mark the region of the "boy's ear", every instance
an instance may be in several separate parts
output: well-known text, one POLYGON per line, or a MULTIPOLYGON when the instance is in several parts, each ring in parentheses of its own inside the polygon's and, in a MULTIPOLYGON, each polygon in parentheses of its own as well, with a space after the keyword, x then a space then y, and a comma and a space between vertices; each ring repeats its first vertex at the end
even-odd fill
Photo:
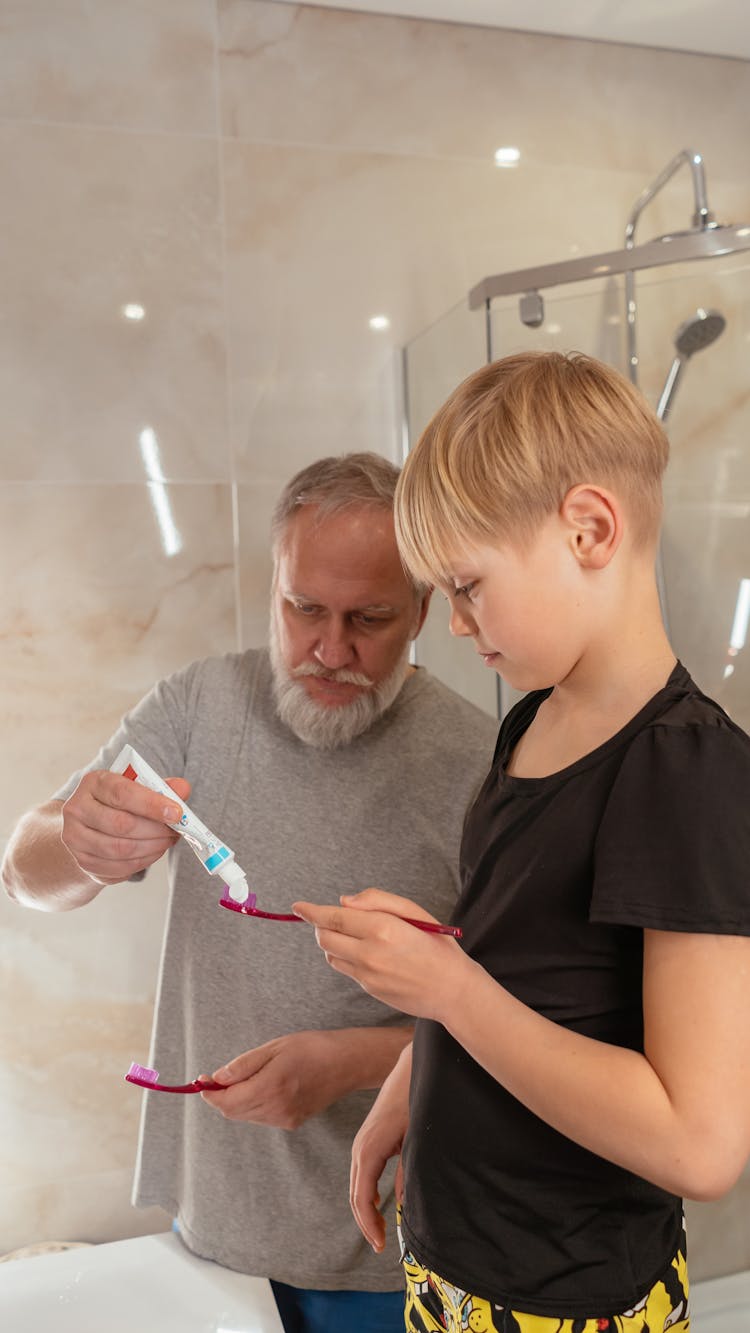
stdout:
POLYGON ((565 496, 560 509, 560 515, 568 528, 568 538, 573 552, 581 567, 591 569, 602 569, 607 566, 618 548, 623 536, 623 518, 621 506, 616 496, 605 488, 592 484, 574 486, 565 496))

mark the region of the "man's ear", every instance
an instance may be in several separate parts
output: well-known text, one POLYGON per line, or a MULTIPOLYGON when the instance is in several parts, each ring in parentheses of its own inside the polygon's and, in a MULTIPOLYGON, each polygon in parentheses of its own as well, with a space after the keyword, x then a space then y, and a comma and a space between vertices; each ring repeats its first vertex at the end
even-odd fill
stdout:
POLYGON ((428 588, 425 592, 421 600, 416 622, 416 627, 411 635, 412 639, 416 639, 422 628, 429 608, 433 591, 433 588, 428 588))
POLYGON ((617 497, 607 489, 594 484, 583 484, 574 487, 567 493, 560 508, 560 515, 568 529, 568 539, 574 554, 583 569, 604 569, 609 563, 620 545, 624 531, 622 507, 617 497))

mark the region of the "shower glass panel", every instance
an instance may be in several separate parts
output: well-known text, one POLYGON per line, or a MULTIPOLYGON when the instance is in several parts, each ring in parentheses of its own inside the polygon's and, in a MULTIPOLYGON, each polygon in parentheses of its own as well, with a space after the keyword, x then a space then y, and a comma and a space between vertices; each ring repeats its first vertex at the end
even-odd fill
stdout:
MULTIPOLYGON (((666 425, 671 444, 671 458, 665 482, 665 513, 662 558, 665 608, 673 647, 699 683, 746 729, 750 727, 750 536, 750 263, 746 252, 655 269, 637 273, 639 386, 655 408, 675 356, 676 331, 699 310, 719 310, 727 324, 714 343, 694 353, 684 365, 666 425)), ((488 321, 484 311, 458 307, 405 349, 405 367, 410 406, 408 414, 409 438, 413 443, 432 412, 459 381, 483 362, 526 349, 586 351, 626 372, 623 276, 573 283, 543 292, 544 320, 538 327, 525 326, 520 317, 518 295, 494 299, 488 321)), ((440 598, 417 658, 438 676, 489 711, 493 711, 493 689, 467 642, 449 639, 445 606, 440 598)), ((497 699, 501 716, 518 696, 502 685, 497 699)))
POLYGON ((656 404, 674 356, 674 339, 677 329, 699 309, 720 311, 727 323, 722 333, 710 346, 695 352, 684 366, 666 424, 672 450, 665 480, 665 512, 662 553, 667 618, 673 647, 698 682, 745 730, 750 730, 750 396, 750 263, 746 254, 722 260, 653 272, 638 279, 639 385, 652 404, 656 404))

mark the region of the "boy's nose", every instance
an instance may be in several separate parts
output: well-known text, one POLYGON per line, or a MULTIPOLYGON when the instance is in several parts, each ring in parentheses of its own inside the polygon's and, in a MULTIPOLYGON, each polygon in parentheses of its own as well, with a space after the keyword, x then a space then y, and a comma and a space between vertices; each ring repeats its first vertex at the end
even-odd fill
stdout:
POLYGON ((458 637, 473 636, 476 632, 476 626, 467 607, 458 605, 456 601, 451 601, 450 608, 449 630, 452 635, 458 637))

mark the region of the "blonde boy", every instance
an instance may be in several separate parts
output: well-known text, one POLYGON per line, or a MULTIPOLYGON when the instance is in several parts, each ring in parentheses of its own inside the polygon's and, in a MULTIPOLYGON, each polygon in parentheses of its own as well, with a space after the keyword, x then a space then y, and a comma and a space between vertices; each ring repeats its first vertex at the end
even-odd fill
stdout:
POLYGON ((398 543, 411 574, 439 585, 449 600, 452 632, 471 638, 488 667, 526 694, 503 723, 492 768, 466 823, 461 853, 463 891, 454 917, 464 941, 423 935, 390 914, 414 915, 411 902, 372 888, 329 909, 299 903, 332 967, 354 978, 365 990, 418 1017, 412 1056, 407 1049, 354 1142, 351 1198, 360 1228, 376 1250, 383 1245, 384 1222, 377 1209, 377 1181, 387 1158, 403 1150, 407 1330, 471 1329, 478 1333, 682 1333, 690 1326, 681 1198, 715 1198, 734 1184, 750 1152, 750 741, 676 661, 662 623, 654 571, 667 443, 659 423, 633 388, 612 369, 582 355, 522 354, 485 367, 460 385, 428 426, 404 469, 397 497, 398 543))

